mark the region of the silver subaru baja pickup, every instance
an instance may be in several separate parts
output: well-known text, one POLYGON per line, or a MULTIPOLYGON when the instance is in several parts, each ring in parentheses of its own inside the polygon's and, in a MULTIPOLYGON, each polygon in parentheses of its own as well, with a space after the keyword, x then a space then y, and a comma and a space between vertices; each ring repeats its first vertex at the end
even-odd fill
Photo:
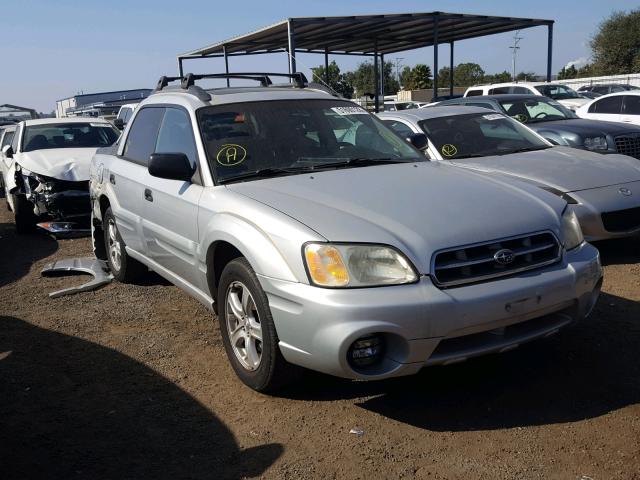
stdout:
POLYGON ((376 379, 413 374, 428 365, 456 363, 481 354, 506 351, 535 338, 545 337, 589 314, 598 298, 602 277, 598 251, 584 240, 576 218, 562 198, 525 183, 505 183, 482 174, 426 160, 422 154, 363 109, 307 83, 302 74, 289 74, 292 84, 274 85, 267 74, 232 74, 260 81, 262 86, 203 90, 194 81, 219 75, 188 76, 161 79, 155 92, 140 104, 116 145, 98 151, 92 161, 90 187, 95 255, 106 260, 116 279, 128 283, 150 268, 216 311, 228 359, 241 380, 257 391, 272 391, 290 381, 302 367, 353 379, 376 379))

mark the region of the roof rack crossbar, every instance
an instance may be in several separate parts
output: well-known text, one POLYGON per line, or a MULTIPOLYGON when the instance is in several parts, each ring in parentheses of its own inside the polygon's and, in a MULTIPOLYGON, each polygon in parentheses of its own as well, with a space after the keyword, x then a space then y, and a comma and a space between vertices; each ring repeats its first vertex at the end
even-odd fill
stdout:
POLYGON ((285 73, 259 72, 238 72, 236 73, 197 74, 186 74, 182 80, 182 88, 187 88, 192 85, 193 85, 196 80, 213 78, 222 79, 228 79, 232 78, 237 79, 245 79, 259 81, 261 82, 262 86, 268 86, 272 84, 271 78, 272 76, 281 77, 285 77, 293 80, 298 88, 303 88, 309 83, 303 72, 285 73))
POLYGON ((168 86, 169 83, 174 81, 181 80, 182 77, 177 77, 161 76, 157 83, 156 90, 159 91, 163 89, 164 87, 168 86))

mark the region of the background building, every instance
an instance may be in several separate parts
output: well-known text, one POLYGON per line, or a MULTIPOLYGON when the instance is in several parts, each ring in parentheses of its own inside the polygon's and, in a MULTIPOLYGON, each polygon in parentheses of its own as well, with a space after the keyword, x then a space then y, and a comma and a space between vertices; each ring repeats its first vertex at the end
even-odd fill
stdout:
POLYGON ((129 103, 136 103, 147 97, 151 93, 152 89, 135 89, 129 90, 77 95, 56 101, 56 117, 81 116, 115 116, 121 105, 129 103))
POLYGON ((0 125, 8 123, 13 123, 18 122, 24 120, 38 118, 37 112, 35 110, 24 107, 17 106, 8 104, 0 105, 0 125))

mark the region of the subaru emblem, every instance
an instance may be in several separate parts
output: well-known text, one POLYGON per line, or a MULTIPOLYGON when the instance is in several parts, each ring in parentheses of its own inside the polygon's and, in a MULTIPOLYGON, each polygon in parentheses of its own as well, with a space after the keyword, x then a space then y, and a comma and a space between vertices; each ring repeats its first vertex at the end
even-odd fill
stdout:
POLYGON ((511 264, 514 260, 514 254, 512 250, 506 249, 501 249, 494 254, 494 260, 498 263, 502 265, 507 265, 511 264))
POLYGON ((632 191, 630 189, 623 187, 622 187, 618 189, 619 193, 623 195, 624 196, 630 196, 632 195, 632 191))

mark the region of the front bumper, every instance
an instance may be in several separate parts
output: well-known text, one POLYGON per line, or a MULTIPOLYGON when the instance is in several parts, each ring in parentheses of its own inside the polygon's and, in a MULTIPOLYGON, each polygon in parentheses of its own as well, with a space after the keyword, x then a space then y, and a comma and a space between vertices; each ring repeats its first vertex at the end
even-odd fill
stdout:
POLYGON ((422 277, 417 284, 387 287, 354 289, 325 289, 258 276, 267 295, 280 342, 280 351, 289 362, 336 376, 358 379, 378 379, 415 373, 427 365, 452 363, 481 354, 508 350, 524 342, 554 333, 563 326, 587 316, 597 300, 602 274, 598 251, 586 243, 570 252, 566 252, 561 262, 545 268, 489 282, 442 290, 434 286, 429 277, 422 277), (381 334, 385 343, 385 355, 381 362, 365 369, 354 370, 348 361, 347 352, 355 340, 372 333, 381 334))
POLYGON ((569 206, 577 215, 584 236, 587 241, 595 241, 628 237, 640 234, 640 216, 637 212, 640 207, 640 182, 632 182, 625 184, 615 185, 568 193, 572 197, 577 200, 579 204, 570 204, 569 206), (614 213, 623 218, 628 214, 628 221, 605 223, 606 215, 614 213), (627 189, 631 194, 626 196, 621 193, 620 189, 627 189))

